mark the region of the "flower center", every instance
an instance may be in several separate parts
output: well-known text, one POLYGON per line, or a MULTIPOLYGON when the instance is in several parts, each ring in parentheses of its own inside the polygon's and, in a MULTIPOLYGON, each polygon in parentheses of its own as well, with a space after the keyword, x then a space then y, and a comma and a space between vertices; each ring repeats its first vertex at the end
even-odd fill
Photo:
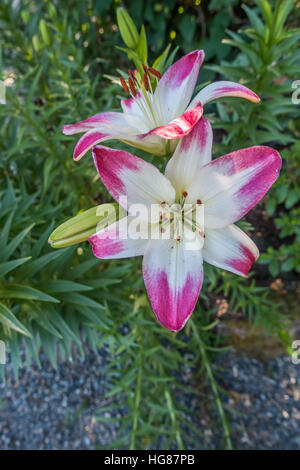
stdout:
POLYGON ((185 190, 174 204, 170 205, 163 201, 160 205, 161 206, 160 221, 159 221, 161 233, 165 234, 171 238, 175 239, 179 242, 182 240, 184 232, 186 229, 190 232, 196 232, 203 238, 205 238, 204 225, 204 206, 199 198, 195 203, 186 203, 187 192, 185 190))
POLYGON ((163 124, 163 109, 161 105, 159 94, 159 88, 155 96, 154 92, 157 87, 158 81, 162 76, 160 72, 153 68, 147 66, 143 64, 143 74, 137 70, 131 71, 129 69, 127 83, 123 77, 120 77, 120 82, 125 92, 131 95, 131 96, 140 109, 150 130, 163 124))

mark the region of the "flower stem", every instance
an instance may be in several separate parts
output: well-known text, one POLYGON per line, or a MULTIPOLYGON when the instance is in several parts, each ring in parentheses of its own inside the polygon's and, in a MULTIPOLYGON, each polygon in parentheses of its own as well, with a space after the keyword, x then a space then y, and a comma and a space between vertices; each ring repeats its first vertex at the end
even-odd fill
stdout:
POLYGON ((207 374, 213 392, 222 424, 224 430, 226 446, 226 450, 232 450, 232 444, 230 434, 229 426, 227 420, 217 387, 217 383, 214 377, 211 366, 206 353, 205 346, 199 334, 196 326, 192 319, 190 319, 189 323, 191 326, 199 346, 202 358, 207 374))
POLYGON ((175 435, 179 450, 183 450, 185 449, 181 436, 177 423, 176 417, 175 414, 173 402, 170 394, 169 390, 165 390, 165 395, 167 403, 167 405, 170 415, 173 427, 174 427, 175 431, 175 435))
POLYGON ((135 450, 135 443, 137 430, 139 414, 139 410, 141 395, 141 382, 142 378, 143 362, 142 351, 140 351, 137 361, 138 365, 137 383, 136 390, 135 404, 134 415, 133 426, 132 430, 130 446, 130 450, 135 450))

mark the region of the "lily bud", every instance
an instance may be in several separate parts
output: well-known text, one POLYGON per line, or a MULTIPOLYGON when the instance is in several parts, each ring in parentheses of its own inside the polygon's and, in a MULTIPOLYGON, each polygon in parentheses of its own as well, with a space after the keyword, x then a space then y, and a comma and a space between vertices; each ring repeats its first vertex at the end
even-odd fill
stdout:
POLYGON ((46 21, 43 19, 41 19, 39 25, 39 26, 44 43, 48 46, 52 45, 51 44, 52 40, 46 21))
POLYGON ((32 38, 32 42, 34 50, 37 52, 39 51, 41 45, 40 42, 39 38, 37 34, 35 34, 32 38))
POLYGON ((127 47, 131 49, 135 49, 138 45, 139 41, 139 34, 137 29, 132 19, 125 9, 120 6, 117 10, 117 21, 121 36, 123 40, 127 47))
POLYGON ((126 211, 116 203, 110 203, 106 204, 101 204, 81 213, 62 224, 53 231, 48 240, 49 244, 54 248, 60 248, 70 246, 87 240, 93 234, 122 218, 126 215, 126 211))

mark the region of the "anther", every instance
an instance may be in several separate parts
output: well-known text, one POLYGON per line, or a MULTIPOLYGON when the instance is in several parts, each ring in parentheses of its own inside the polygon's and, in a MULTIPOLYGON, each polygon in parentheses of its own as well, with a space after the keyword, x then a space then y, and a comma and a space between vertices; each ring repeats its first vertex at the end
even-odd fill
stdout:
POLYGON ((199 205, 203 204, 202 203, 202 202, 199 198, 197 201, 198 206, 199 205))
POLYGON ((182 194, 184 198, 186 198, 188 194, 187 191, 183 191, 182 194))
POLYGON ((121 85, 126 93, 129 94, 130 94, 130 92, 126 82, 123 77, 120 77, 120 81, 121 85))
POLYGON ((137 81, 134 74, 131 70, 128 70, 129 77, 130 77, 133 82, 133 83, 137 83, 137 81))
POLYGON ((131 92, 134 97, 137 95, 137 91, 136 91, 133 80, 132 81, 131 77, 129 77, 128 82, 131 92))
POLYGON ((143 77, 144 79, 144 83, 146 91, 149 91, 149 88, 148 75, 145 73, 143 77))
POLYGON ((148 69, 145 64, 142 64, 143 69, 146 75, 149 75, 148 69))
POLYGON ((151 67, 149 67, 148 70, 151 74, 159 79, 162 77, 162 74, 157 70, 151 67))
POLYGON ((177 240, 179 243, 181 241, 181 237, 178 237, 177 240))
POLYGON ((166 206, 166 202, 164 200, 161 204, 161 207, 165 207, 166 206))

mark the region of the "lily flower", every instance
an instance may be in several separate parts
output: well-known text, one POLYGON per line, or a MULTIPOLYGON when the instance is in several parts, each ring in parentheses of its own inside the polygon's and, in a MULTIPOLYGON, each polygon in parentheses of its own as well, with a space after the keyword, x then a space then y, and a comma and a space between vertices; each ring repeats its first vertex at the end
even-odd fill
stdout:
POLYGON ((267 146, 256 146, 239 150, 211 161, 212 130, 208 120, 202 117, 189 134, 181 139, 163 174, 153 165, 127 152, 100 146, 94 147, 93 154, 95 165, 102 181, 115 200, 129 212, 127 216, 92 235, 89 239, 95 256, 102 259, 143 256, 143 278, 153 310, 160 323, 169 330, 177 331, 183 328, 195 307, 203 283, 203 261, 246 278, 252 265, 259 255, 259 251, 251 239, 234 223, 246 214, 265 194, 278 177, 281 165, 281 158, 278 152, 267 146), (192 219, 188 210, 185 230, 179 237, 177 229, 178 220, 183 220, 185 205, 195 208, 200 206, 204 213, 200 221, 192 219), (137 203, 150 210, 152 206, 159 206, 163 212, 158 221, 135 213, 137 203), (150 226, 151 233, 164 232, 168 224, 173 228, 170 238, 143 236, 150 226), (141 236, 133 236, 131 228, 139 223, 141 236))
POLYGON ((117 139, 135 147, 143 149, 156 155, 164 155, 175 149, 178 139, 188 134, 201 117, 203 113, 203 105, 217 98, 228 96, 242 97, 256 103, 260 101, 259 97, 253 92, 241 84, 229 81, 221 81, 215 82, 205 87, 191 100, 197 80, 200 67, 204 59, 204 50, 196 50, 184 56, 172 65, 162 76, 157 70, 144 66, 144 75, 129 71, 129 77, 127 83, 123 78, 119 79, 125 91, 132 96, 128 99, 121 99, 121 105, 123 112, 104 112, 93 116, 83 121, 63 126, 63 134, 70 135, 85 132, 75 147, 73 156, 75 160, 81 159, 89 149, 102 142, 113 139, 117 139), (154 91, 151 83, 156 79, 156 87, 154 91))

